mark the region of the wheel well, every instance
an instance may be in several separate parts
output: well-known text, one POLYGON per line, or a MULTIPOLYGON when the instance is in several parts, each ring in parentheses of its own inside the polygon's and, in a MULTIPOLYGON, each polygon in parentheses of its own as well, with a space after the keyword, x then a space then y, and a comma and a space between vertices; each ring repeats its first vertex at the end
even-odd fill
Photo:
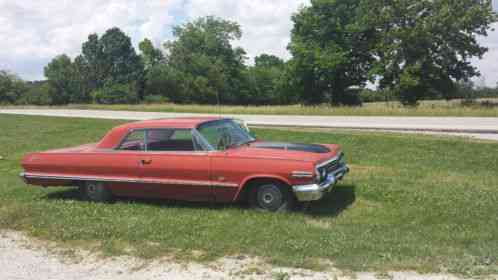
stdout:
POLYGON ((249 198, 249 195, 253 188, 255 188, 265 183, 278 183, 280 187, 285 187, 290 189, 290 186, 284 181, 279 179, 273 178, 257 177, 259 178, 253 178, 247 181, 244 185, 237 199, 238 201, 242 201, 247 202, 249 198))

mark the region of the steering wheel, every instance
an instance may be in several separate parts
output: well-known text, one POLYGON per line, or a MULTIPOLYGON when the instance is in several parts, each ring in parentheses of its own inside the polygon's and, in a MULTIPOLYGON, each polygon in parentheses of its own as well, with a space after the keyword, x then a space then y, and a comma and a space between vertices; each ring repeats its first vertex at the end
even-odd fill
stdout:
POLYGON ((218 142, 217 147, 218 150, 224 150, 226 149, 228 145, 230 145, 232 138, 230 134, 225 132, 221 135, 221 136, 218 142))

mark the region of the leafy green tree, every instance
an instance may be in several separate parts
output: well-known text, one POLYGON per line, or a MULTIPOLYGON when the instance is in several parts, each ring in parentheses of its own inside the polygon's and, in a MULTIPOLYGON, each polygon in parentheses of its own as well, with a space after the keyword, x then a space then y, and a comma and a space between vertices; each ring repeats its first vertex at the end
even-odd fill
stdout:
POLYGON ((115 83, 128 83, 137 81, 143 76, 143 64, 140 58, 137 54, 131 43, 131 39, 118 28, 111 28, 105 32, 105 34, 100 38, 99 42, 102 47, 104 72, 105 74, 104 79, 106 83, 110 82, 115 83))
POLYGON ((104 33, 101 38, 96 34, 91 34, 86 42, 82 45, 82 55, 75 60, 78 66, 77 69, 80 79, 80 88, 88 92, 98 90, 104 87, 109 88, 113 88, 112 83, 120 86, 124 85, 128 85, 135 90, 140 91, 139 86, 144 74, 144 66, 142 60, 133 47, 130 38, 118 28, 111 28, 104 33))
POLYGON ((489 0, 416 0, 363 0, 368 4, 367 17, 371 26, 377 30, 378 42, 374 53, 378 59, 371 74, 380 78, 380 89, 387 88, 398 94, 403 104, 410 105, 416 105, 419 99, 430 97, 445 96, 455 91, 455 81, 465 81, 480 74, 471 63, 470 58, 475 57, 481 57, 488 50, 484 47, 480 46, 476 35, 486 36, 490 25, 495 19, 489 0))
POLYGON ((141 52, 141 56, 144 64, 145 69, 149 69, 157 65, 162 62, 163 62, 164 58, 164 56, 160 49, 155 48, 152 43, 149 39, 145 38, 142 42, 139 43, 139 48, 141 52))
POLYGON ((89 67, 89 66, 81 55, 78 55, 73 61, 71 77, 74 84, 73 87, 74 91, 70 98, 72 103, 80 104, 81 103, 87 103, 91 102, 91 98, 90 94, 94 87, 91 81, 91 78, 94 74, 89 67))
POLYGON ((63 54, 56 57, 44 68, 44 73, 49 82, 55 90, 51 92, 52 96, 51 97, 52 102, 57 105, 70 103, 72 94, 77 94, 74 87, 73 76, 73 67, 71 59, 67 55, 63 54))
POLYGON ((161 63, 154 66, 147 71, 145 79, 145 90, 146 96, 161 96, 173 102, 180 103, 184 103, 188 102, 186 94, 187 90, 182 87, 187 85, 182 73, 165 63, 161 63))
POLYGON ((97 34, 90 34, 87 41, 82 44, 82 53, 79 57, 79 68, 87 70, 86 85, 91 91, 95 89, 103 86, 108 75, 106 72, 108 67, 106 65, 106 60, 104 54, 103 47, 104 47, 101 43, 97 34))
POLYGON ((240 94, 244 81, 243 76, 245 53, 241 48, 233 48, 230 41, 241 38, 241 30, 237 23, 210 16, 201 18, 183 25, 175 27, 173 33, 177 40, 164 44, 168 54, 166 59, 169 66, 179 72, 174 75, 182 77, 181 84, 176 87, 182 91, 176 92, 176 96, 182 96, 182 102, 208 103, 212 104, 217 103, 218 98, 224 103, 236 103, 240 98, 240 94))
POLYGON ((310 6, 304 7, 292 17, 294 23, 289 48, 293 56, 291 67, 294 72, 295 78, 293 82, 301 96, 302 100, 309 104, 318 104, 326 101, 335 104, 348 104, 348 88, 364 86, 369 77, 368 75, 374 60, 371 50, 375 42, 374 29, 367 24, 365 16, 365 7, 362 0, 312 0, 310 6))
POLYGON ((285 98, 282 96, 286 93, 282 90, 281 81, 284 77, 284 70, 285 64, 283 60, 273 55, 263 54, 262 55, 255 57, 255 65, 248 68, 247 72, 248 88, 246 95, 247 97, 246 104, 265 105, 280 104, 285 103, 285 98))
POLYGON ((16 75, 4 70, 0 70, 0 104, 15 104, 20 97, 27 89, 25 83, 16 75))
POLYGON ((15 104, 24 105, 53 105, 52 98, 55 94, 55 88, 53 88, 52 84, 44 81, 45 82, 34 82, 28 83, 26 92, 24 91, 15 104))
POLYGON ((262 54, 254 58, 256 68, 257 67, 267 67, 265 68, 274 67, 283 68, 285 63, 284 60, 274 55, 264 54, 262 54))

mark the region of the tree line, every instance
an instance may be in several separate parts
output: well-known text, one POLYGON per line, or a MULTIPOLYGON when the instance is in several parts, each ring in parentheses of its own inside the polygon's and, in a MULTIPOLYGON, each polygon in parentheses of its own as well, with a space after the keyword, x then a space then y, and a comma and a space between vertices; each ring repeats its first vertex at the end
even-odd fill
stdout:
POLYGON ((44 69, 46 82, 25 82, 9 72, 0 71, 0 103, 54 105, 91 103, 108 104, 149 102, 153 103, 172 102, 183 104, 227 104, 250 105, 305 104, 357 105, 364 101, 398 100, 407 105, 416 105, 420 99, 459 98, 469 96, 469 81, 480 74, 470 61, 475 57, 481 58, 488 50, 477 42, 477 35, 486 36, 490 26, 496 19, 489 0, 312 0, 311 5, 303 7, 292 16, 293 25, 289 47, 291 58, 286 61, 273 55, 263 54, 256 57, 253 64, 247 65, 246 53, 243 48, 233 46, 232 42, 242 37, 239 23, 211 16, 196 19, 173 29, 174 39, 156 48, 148 38, 139 43, 139 51, 135 50, 129 37, 119 28, 111 28, 101 36, 92 33, 82 45, 80 54, 73 59, 64 54, 55 57, 44 69), (369 90, 366 85, 374 85, 375 90, 369 90))

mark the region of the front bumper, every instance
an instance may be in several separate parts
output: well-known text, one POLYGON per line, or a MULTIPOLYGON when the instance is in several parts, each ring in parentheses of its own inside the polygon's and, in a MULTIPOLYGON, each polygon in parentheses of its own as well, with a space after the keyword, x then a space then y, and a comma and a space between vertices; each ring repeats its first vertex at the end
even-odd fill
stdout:
POLYGON ((316 201, 322 199, 325 195, 327 193, 331 191, 338 181, 342 180, 347 173, 349 173, 349 167, 345 164, 336 170, 328 175, 326 180, 322 184, 317 184, 301 185, 293 186, 293 191, 298 201, 303 202, 316 201))

